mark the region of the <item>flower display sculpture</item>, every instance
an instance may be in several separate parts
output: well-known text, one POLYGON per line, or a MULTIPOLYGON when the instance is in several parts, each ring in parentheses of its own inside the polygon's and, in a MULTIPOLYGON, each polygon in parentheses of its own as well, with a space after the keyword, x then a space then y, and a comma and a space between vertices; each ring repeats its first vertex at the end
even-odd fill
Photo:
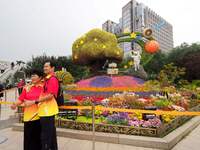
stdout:
POLYGON ((87 65, 91 67, 91 69, 95 70, 99 70, 104 64, 107 60, 115 61, 118 62, 122 61, 123 55, 123 50, 120 48, 119 48, 116 36, 114 34, 98 29, 93 29, 81 37, 76 40, 73 44, 72 51, 73 62, 82 65, 87 65))

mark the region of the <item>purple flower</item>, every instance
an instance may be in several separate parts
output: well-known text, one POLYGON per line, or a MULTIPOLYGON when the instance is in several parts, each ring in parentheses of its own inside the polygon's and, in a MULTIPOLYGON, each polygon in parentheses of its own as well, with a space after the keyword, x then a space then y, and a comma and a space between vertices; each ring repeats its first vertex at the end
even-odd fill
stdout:
POLYGON ((156 117, 152 119, 149 119, 148 121, 140 120, 136 119, 138 118, 134 118, 131 120, 129 120, 128 125, 131 126, 137 127, 152 128, 159 128, 161 125, 162 124, 160 119, 156 117))
POLYGON ((144 121, 144 124, 143 122, 142 127, 149 128, 147 127, 151 127, 151 122, 149 121, 144 121))
POLYGON ((133 80, 136 80, 138 84, 144 84, 145 81, 139 78, 135 77, 133 77, 133 80))
POLYGON ((109 111, 103 111, 102 114, 105 118, 106 117, 109 115, 109 111))
POLYGON ((112 78, 111 78, 107 76, 99 76, 95 78, 90 82, 90 86, 95 87, 108 87, 112 85, 112 78))
POLYGON ((124 125, 128 125, 128 121, 129 117, 128 118, 128 113, 115 113, 107 117, 107 123, 112 124, 124 125))
POLYGON ((152 119, 147 120, 149 121, 144 121, 144 124, 143 122, 142 127, 144 127, 148 128, 149 126, 149 128, 153 127, 154 128, 158 128, 162 125, 161 120, 156 117, 152 119))
POLYGON ((135 120, 135 121, 130 120, 129 123, 130 126, 139 127, 140 125, 140 121, 135 120))

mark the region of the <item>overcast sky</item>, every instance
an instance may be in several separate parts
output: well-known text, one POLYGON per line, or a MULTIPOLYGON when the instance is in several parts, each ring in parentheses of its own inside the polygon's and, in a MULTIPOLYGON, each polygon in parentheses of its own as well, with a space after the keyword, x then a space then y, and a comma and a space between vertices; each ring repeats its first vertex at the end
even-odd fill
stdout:
MULTIPOLYGON (((92 28, 101 28, 101 25, 105 20, 110 19, 117 22, 121 15, 122 7, 130 0, 0 0, 0 60, 9 60, 9 61, 21 59, 26 61, 30 59, 32 55, 36 56, 45 53, 48 55, 71 55, 71 47, 74 40, 92 28)), ((196 0, 137 0, 148 6, 174 26, 174 40, 175 46, 179 45, 184 42, 192 43, 200 41, 200 1, 196 0)))

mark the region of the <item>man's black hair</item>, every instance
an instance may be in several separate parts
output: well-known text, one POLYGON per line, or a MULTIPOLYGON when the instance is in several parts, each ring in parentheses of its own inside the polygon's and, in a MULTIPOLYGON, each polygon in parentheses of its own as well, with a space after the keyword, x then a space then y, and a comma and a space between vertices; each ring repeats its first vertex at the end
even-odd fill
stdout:
POLYGON ((50 65, 50 67, 56 67, 56 64, 52 61, 47 61, 44 63, 49 63, 50 65))
POLYGON ((42 71, 38 69, 34 69, 31 71, 31 75, 38 75, 39 77, 43 77, 44 76, 43 71, 42 71))

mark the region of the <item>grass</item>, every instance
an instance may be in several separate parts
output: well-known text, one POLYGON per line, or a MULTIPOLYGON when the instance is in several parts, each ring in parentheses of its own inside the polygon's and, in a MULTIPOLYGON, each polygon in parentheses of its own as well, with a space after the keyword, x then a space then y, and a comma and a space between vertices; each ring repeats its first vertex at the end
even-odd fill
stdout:
MULTIPOLYGON (((76 120, 78 122, 91 123, 92 123, 92 118, 91 117, 79 116, 78 117, 76 120)), ((98 118, 99 119, 95 119, 95 123, 101 123, 102 121, 102 119, 98 118)))
MULTIPOLYGON (((76 120, 74 121, 79 122, 88 123, 92 123, 92 118, 90 117, 82 116, 78 116, 76 120)), ((99 119, 95 119, 95 123, 98 124, 99 123, 103 123, 101 122, 105 119, 97 118, 99 119)), ((70 119, 64 118, 61 119, 65 120, 69 120, 70 119)))

